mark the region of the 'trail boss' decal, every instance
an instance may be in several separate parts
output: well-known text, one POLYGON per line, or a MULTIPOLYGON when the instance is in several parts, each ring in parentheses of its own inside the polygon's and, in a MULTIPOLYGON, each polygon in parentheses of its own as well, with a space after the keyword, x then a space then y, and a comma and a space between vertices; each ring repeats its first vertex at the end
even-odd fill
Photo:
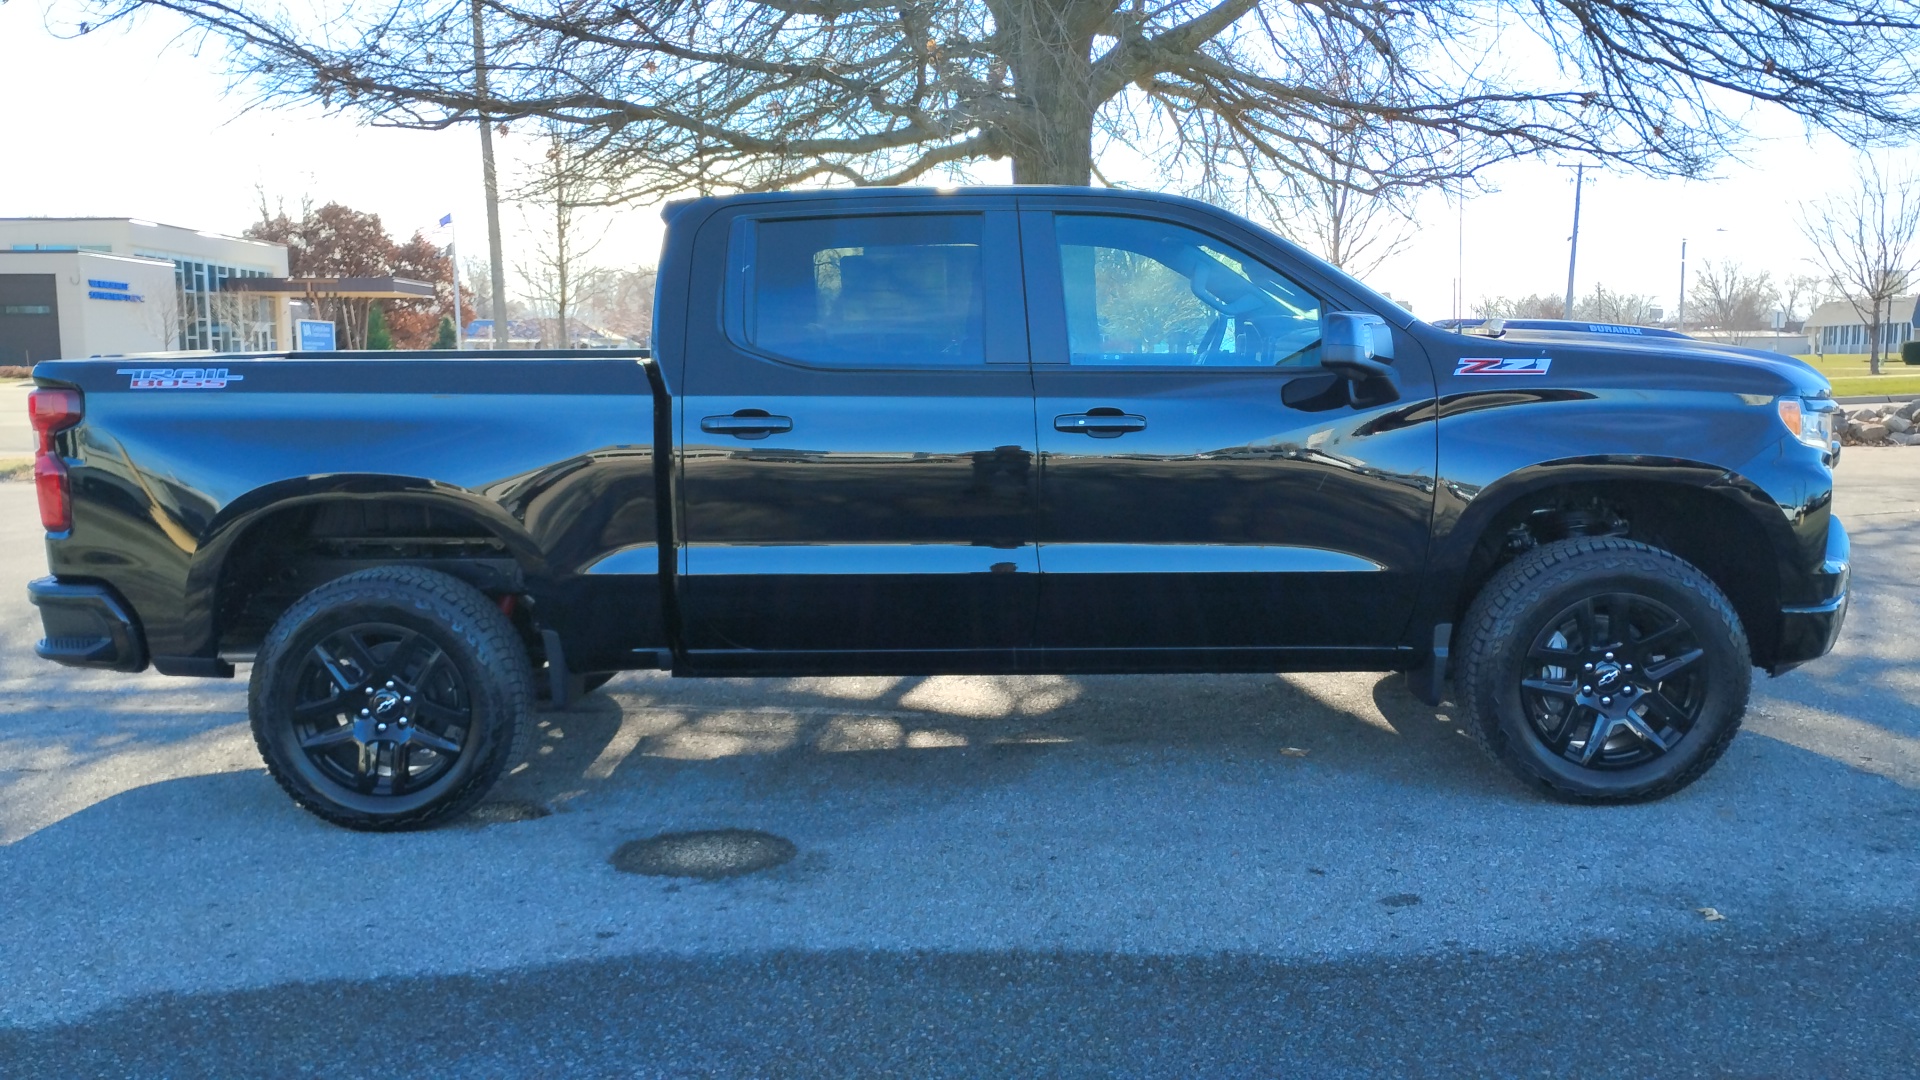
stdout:
POLYGON ((131 376, 130 389, 223 389, 231 382, 244 381, 244 376, 229 374, 227 368, 155 368, 151 369, 118 369, 116 373, 131 376))
POLYGON ((1520 357, 1516 358, 1464 358, 1459 360, 1454 375, 1523 375, 1543 376, 1548 373, 1552 361, 1550 357, 1539 357, 1531 358, 1520 357))

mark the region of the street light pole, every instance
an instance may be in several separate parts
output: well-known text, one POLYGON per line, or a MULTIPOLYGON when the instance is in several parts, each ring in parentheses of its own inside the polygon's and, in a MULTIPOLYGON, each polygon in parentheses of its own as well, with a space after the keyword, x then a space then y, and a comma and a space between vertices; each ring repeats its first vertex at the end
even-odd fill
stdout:
POLYGON ((1683 237, 1680 255, 1680 281, 1679 296, 1676 311, 1676 329, 1684 334, 1684 317, 1687 288, 1687 251, 1688 239, 1683 237))
POLYGON ((1576 185, 1572 232, 1570 239, 1569 269, 1566 294, 1564 302, 1563 319, 1572 320, 1575 295, 1575 277, 1582 191, 1584 184, 1584 163, 1576 165, 1576 185))

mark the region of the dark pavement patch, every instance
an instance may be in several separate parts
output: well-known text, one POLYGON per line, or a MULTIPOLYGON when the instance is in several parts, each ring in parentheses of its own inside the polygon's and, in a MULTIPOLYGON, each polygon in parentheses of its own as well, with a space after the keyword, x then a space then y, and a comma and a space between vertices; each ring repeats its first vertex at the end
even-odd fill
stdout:
POLYGON ((623 844, 609 859, 616 871, 653 876, 717 879, 738 876, 777 867, 791 860, 798 850, 786 839, 757 830, 725 829, 664 834, 623 844))

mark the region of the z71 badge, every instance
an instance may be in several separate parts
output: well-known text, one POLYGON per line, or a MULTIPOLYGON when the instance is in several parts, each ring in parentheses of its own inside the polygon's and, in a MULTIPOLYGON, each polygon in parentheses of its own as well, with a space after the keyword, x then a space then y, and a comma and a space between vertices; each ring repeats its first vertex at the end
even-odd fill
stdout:
POLYGON ((243 376, 230 374, 226 368, 157 368, 153 369, 118 369, 116 373, 131 376, 130 389, 223 389, 230 383, 244 380, 243 376))
POLYGON ((1531 358, 1520 357, 1516 358, 1464 358, 1459 361, 1454 375, 1500 375, 1543 376, 1548 374, 1552 361, 1550 357, 1531 358))

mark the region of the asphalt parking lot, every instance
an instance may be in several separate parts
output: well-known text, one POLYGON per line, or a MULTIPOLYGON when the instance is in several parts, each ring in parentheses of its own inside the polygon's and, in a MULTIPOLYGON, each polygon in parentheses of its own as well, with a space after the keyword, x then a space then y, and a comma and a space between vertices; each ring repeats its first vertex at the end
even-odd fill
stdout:
POLYGON ((530 765, 503 785, 486 817, 421 835, 369 836, 333 829, 295 809, 264 774, 245 727, 244 683, 71 673, 31 657, 38 626, 21 586, 45 567, 29 485, 0 484, 0 1051, 0 1075, 1514 1075, 1911 1075, 1920 1056, 1920 544, 1920 449, 1849 449, 1836 502, 1855 539, 1855 601, 1836 655, 1757 688, 1745 730, 1711 774, 1680 795, 1646 807, 1576 808, 1542 801, 1480 757, 1447 709, 1424 708, 1387 675, 1165 677, 883 678, 691 681, 632 674, 545 723, 530 765), (608 859, 627 840, 704 827, 758 829, 791 841, 798 854, 778 868, 721 882, 622 875, 608 859))

